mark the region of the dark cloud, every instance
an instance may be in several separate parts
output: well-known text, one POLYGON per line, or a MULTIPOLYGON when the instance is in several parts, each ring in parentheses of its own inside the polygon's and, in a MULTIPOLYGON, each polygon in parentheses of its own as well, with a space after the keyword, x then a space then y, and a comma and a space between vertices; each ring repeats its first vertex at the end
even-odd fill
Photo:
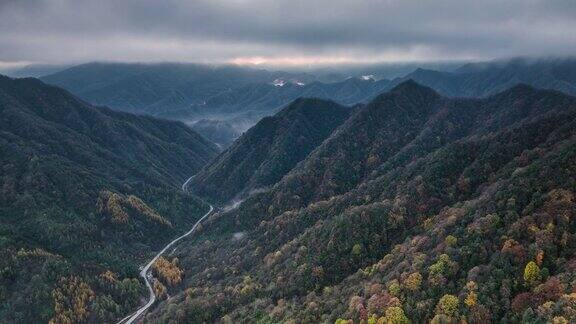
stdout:
POLYGON ((0 62, 24 61, 56 63, 98 60, 151 61, 169 60, 211 62, 241 61, 275 59, 279 62, 313 63, 318 62, 401 60, 428 60, 473 58, 480 59, 509 56, 572 55, 576 50, 576 0, 490 0, 476 1, 454 0, 422 1, 396 0, 322 0, 318 1, 290 0, 196 0, 192 1, 176 0, 0 0, 0 62))

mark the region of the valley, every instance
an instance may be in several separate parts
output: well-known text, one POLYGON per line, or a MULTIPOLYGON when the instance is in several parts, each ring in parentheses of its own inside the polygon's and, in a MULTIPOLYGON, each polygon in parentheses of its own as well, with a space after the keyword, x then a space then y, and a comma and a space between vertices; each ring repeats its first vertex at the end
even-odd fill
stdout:
MULTIPOLYGON (((333 83, 267 85, 285 72, 210 70, 210 74, 242 75, 244 86, 214 95, 205 109, 218 119, 203 119, 188 127, 177 114, 165 121, 154 109, 135 111, 143 102, 112 109, 93 105, 65 90, 32 78, 15 79, 0 77, 2 213, 2 220, 1 313, 6 322, 82 323, 249 322, 450 322, 464 318, 471 322, 508 321, 550 321, 557 317, 573 320, 574 252, 575 132, 576 97, 572 97, 571 60, 535 64, 512 60, 508 64, 465 65, 451 72, 437 72, 420 69, 397 79, 350 78, 333 83), (262 95, 250 92, 256 86, 262 95)), ((207 73, 204 67, 180 69, 170 64, 171 75, 207 73)), ((127 66, 123 78, 139 76, 140 66, 127 66)), ((114 76, 121 70, 117 65, 105 75, 114 76)), ((138 81, 129 86, 132 92, 142 84, 138 81)), ((78 71, 78 80, 91 80, 78 71)), ((154 79, 157 71, 145 77, 154 79)))
MULTIPOLYGON (((148 301, 145 305, 141 307, 133 314, 129 315, 117 323, 124 323, 129 324, 135 321, 155 303, 156 299, 156 295, 150 282, 153 278, 149 271, 153 264, 170 248, 179 241, 192 234, 202 221, 211 214, 214 209, 213 206, 210 205, 208 212, 201 217, 192 227, 189 231, 173 240, 164 247, 161 251, 156 254, 152 260, 145 265, 140 272, 140 276, 145 282, 149 292, 149 297, 148 301)), ((184 189, 186 182, 183 186, 184 189)))
POLYGON ((0 324, 416 324, 561 324, 576 323, 576 4, 574 0, 421 1, 417 0, 311 1, 275 0, 0 0, 0 324))

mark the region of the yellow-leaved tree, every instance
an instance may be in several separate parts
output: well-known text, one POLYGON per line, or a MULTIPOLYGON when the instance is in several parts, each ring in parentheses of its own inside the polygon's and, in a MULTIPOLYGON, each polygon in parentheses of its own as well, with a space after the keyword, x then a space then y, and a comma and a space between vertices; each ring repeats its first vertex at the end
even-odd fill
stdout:
POLYGON ((533 285, 537 284, 540 280, 540 269, 538 265, 534 261, 530 261, 525 267, 524 272, 524 281, 529 285, 533 285))

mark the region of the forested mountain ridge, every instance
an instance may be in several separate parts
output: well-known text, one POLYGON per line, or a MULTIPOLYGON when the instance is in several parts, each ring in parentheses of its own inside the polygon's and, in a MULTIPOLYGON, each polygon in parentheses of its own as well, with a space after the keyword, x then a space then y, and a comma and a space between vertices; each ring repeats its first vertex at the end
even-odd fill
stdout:
POLYGON ((138 306, 145 289, 138 279, 138 265, 155 249, 192 223, 207 210, 208 206, 196 198, 181 192, 179 185, 217 154, 217 148, 183 124, 113 111, 107 108, 93 107, 61 89, 47 85, 36 79, 11 79, 0 75, 0 192, 0 241, 2 260, 0 264, 0 312, 3 322, 112 322, 138 306))
POLYGON ((425 69, 418 69, 402 78, 396 79, 393 83, 401 82, 405 80, 412 79, 424 85, 432 87, 437 91, 447 96, 470 97, 482 97, 492 95, 519 84, 527 84, 538 88, 558 90, 576 96, 576 60, 572 58, 541 59, 537 60, 521 58, 509 60, 479 63, 472 63, 466 64, 452 72, 444 72, 425 69))
POLYGON ((335 101, 340 104, 350 105, 371 100, 380 93, 410 79, 427 86, 446 96, 469 97, 486 96, 500 92, 521 83, 545 89, 553 89, 576 95, 576 60, 568 58, 531 59, 523 58, 505 60, 465 64, 451 72, 419 68, 404 76, 389 80, 385 79, 375 80, 354 75, 346 79, 332 82, 319 82, 315 76, 310 74, 260 70, 230 66, 217 66, 169 63, 157 64, 91 63, 75 66, 60 72, 42 77, 42 81, 62 87, 93 104, 105 105, 115 109, 178 119, 194 119, 212 114, 244 113, 248 111, 257 111, 270 114, 299 97, 313 97, 335 101))
POLYGON ((238 135, 264 117, 272 115, 294 100, 300 97, 311 97, 334 101, 342 106, 368 102, 381 93, 390 89, 403 82, 411 79, 430 87, 444 96, 455 97, 486 97, 522 83, 545 89, 554 89, 576 96, 576 60, 569 58, 529 59, 516 57, 515 59, 465 64, 449 72, 420 68, 404 76, 391 79, 374 79, 369 71, 362 71, 369 75, 358 75, 358 71, 350 70, 348 77, 341 76, 329 82, 322 82, 321 74, 315 75, 304 73, 259 70, 232 66, 217 66, 169 63, 157 64, 92 63, 79 65, 42 78, 45 82, 63 87, 83 99, 93 104, 109 106, 114 109, 184 121, 191 124, 205 118, 195 129, 208 138, 214 139, 225 146, 238 135), (206 120, 220 121, 225 123, 207 123, 206 120))
POLYGON ((413 82, 407 82, 360 108, 333 134, 268 191, 253 195, 235 209, 212 217, 194 242, 179 250, 177 256, 186 270, 186 283, 190 288, 162 304, 147 320, 154 322, 222 321, 321 322, 375 320, 399 322, 450 321, 486 322, 504 320, 514 322, 574 321, 576 312, 574 301, 576 236, 574 194, 576 190, 576 98, 554 91, 537 90, 524 84, 483 99, 449 99, 413 82))
POLYGON ((255 190, 261 190, 273 185, 279 180, 345 121, 350 114, 352 108, 341 106, 333 102, 317 99, 297 99, 274 116, 264 118, 244 134, 228 149, 222 153, 211 163, 194 177, 190 184, 190 190, 198 195, 224 204, 234 198, 238 199, 255 190))
POLYGON ((369 101, 378 94, 390 88, 390 81, 385 79, 377 81, 370 79, 363 79, 355 77, 351 77, 345 80, 331 83, 324 83, 316 81, 306 84, 299 84, 287 82, 282 85, 277 85, 261 83, 254 83, 231 89, 210 98, 202 104, 192 106, 192 112, 202 114, 217 113, 235 113, 245 111, 254 111, 270 115, 297 98, 316 98, 333 101, 342 105, 352 105, 369 101))
POLYGON ((164 63, 154 64, 102 63, 97 62, 79 65, 41 78, 44 82, 65 88, 81 98, 97 105, 105 105, 118 110, 165 117, 186 116, 191 105, 200 104, 209 98, 222 92, 248 84, 261 82, 270 83, 278 78, 285 78, 289 79, 295 77, 307 81, 311 77, 304 74, 293 74, 282 72, 271 72, 264 70, 244 68, 235 66, 216 66, 197 64, 164 63))

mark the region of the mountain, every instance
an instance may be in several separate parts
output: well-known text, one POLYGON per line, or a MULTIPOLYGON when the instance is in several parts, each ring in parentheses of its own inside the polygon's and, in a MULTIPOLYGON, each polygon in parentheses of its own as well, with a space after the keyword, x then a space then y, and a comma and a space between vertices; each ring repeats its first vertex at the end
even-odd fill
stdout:
POLYGON ((385 90, 389 89, 390 81, 386 80, 375 81, 371 79, 349 78, 343 81, 331 83, 312 82, 308 84, 287 82, 280 83, 276 85, 262 83, 250 84, 221 93, 198 105, 193 105, 193 111, 198 114, 227 114, 250 111, 256 111, 265 114, 272 114, 296 99, 301 97, 331 100, 342 105, 352 105, 362 102, 366 102, 385 90))
MULTIPOLYGON (((205 119, 224 122, 240 134, 264 117, 275 114, 291 102, 299 98, 316 98, 334 101, 342 105, 352 105, 368 101, 383 91, 389 89, 390 81, 386 80, 375 81, 368 78, 349 78, 343 81, 328 83, 314 82, 307 84, 279 79, 272 83, 252 83, 237 88, 233 88, 218 94, 199 104, 193 104, 188 112, 188 117, 179 116, 184 119, 205 116, 205 119)), ((238 137, 228 137, 230 133, 227 129, 219 129, 192 126, 202 135, 210 139, 221 137, 228 138, 228 143, 238 137)), ((220 140, 220 144, 226 145, 225 141, 220 140)))
MULTIPOLYGON (((515 58, 515 59, 478 63, 468 63, 450 71, 418 68, 402 77, 398 77, 392 80, 382 79, 375 80, 372 74, 349 78, 345 80, 327 83, 317 81, 308 83, 296 82, 281 79, 275 83, 250 83, 240 87, 235 87, 211 97, 204 102, 191 105, 194 114, 216 113, 235 113, 243 111, 255 111, 268 112, 275 111, 299 97, 311 97, 331 100, 344 105, 351 105, 369 101, 378 95, 407 80, 412 80, 432 88, 445 96, 458 97, 483 97, 503 91, 519 84, 527 84, 538 88, 558 90, 570 94, 576 94, 576 60, 568 58, 532 59, 515 58)), ((374 66, 374 74, 378 75, 378 67, 374 66)), ((366 74, 372 70, 364 70, 366 74)))
POLYGON ((193 64, 178 64, 174 63, 154 64, 90 63, 72 67, 57 73, 43 77, 43 81, 66 89, 92 104, 109 106, 114 109, 165 118, 185 121, 192 124, 199 133, 207 138, 214 139, 222 145, 226 146, 245 130, 244 123, 248 120, 250 127, 263 117, 272 115, 298 97, 313 97, 333 100, 341 104, 348 105, 369 100, 387 88, 388 80, 375 81, 370 79, 351 78, 333 83, 323 83, 315 81, 315 77, 305 73, 274 72, 229 66, 212 66, 193 64), (223 122, 217 126, 207 120, 223 122))
POLYGON ((174 118, 181 116, 188 117, 190 105, 199 104, 224 91, 252 83, 261 82, 268 83, 280 78, 299 78, 308 81, 310 76, 303 74, 290 74, 282 72, 274 72, 230 66, 214 66, 197 64, 171 63, 145 64, 113 63, 89 63, 72 67, 66 70, 41 78, 44 82, 65 88, 77 96, 93 104, 108 106, 117 110, 174 118))
POLYGON ((484 97, 500 92, 521 83, 540 88, 558 90, 569 94, 576 95, 576 59, 567 58, 545 59, 534 59, 517 58, 509 60, 466 64, 452 72, 442 72, 425 69, 418 69, 402 78, 396 79, 395 84, 410 79, 433 88, 443 94, 448 96, 471 97, 484 97))
POLYGON ((16 78, 29 77, 40 77, 56 73, 70 67, 65 65, 58 65, 32 64, 21 67, 2 71, 0 71, 4 74, 10 77, 16 78))
POLYGON ((573 291, 576 248, 575 192, 576 184, 576 98, 558 92, 521 85, 482 99, 449 98, 412 81, 407 81, 360 107, 339 127, 271 188, 252 195, 234 209, 220 212, 209 219, 193 242, 187 242, 174 256, 185 273, 185 292, 172 288, 170 300, 160 303, 153 313, 146 316, 146 322, 327 322, 346 323, 350 321, 413 322, 571 322, 576 320, 573 291))
POLYGON ((198 195, 221 203, 244 196, 255 190, 260 190, 277 182, 289 171, 323 141, 340 125, 347 119, 352 109, 332 102, 319 99, 297 99, 274 116, 264 118, 244 134, 229 148, 222 153, 208 166, 198 173, 190 183, 190 191, 198 195))
POLYGON ((180 234, 209 208, 202 201, 181 191, 180 185, 217 154, 217 148, 182 123, 117 112, 107 108, 91 106, 62 89, 47 85, 36 79, 16 79, 0 76, 0 208, 1 219, 0 224, 0 278, 1 318, 7 322, 112 322, 136 308, 145 292, 145 286, 138 279, 138 266, 170 238, 180 234))
POLYGON ((465 64, 456 69, 456 64, 420 64, 421 67, 406 75, 389 80, 381 76, 394 76, 414 68, 413 64, 395 66, 366 66, 340 71, 351 73, 351 77, 340 76, 333 78, 333 82, 322 82, 329 71, 318 70, 313 73, 270 71, 245 68, 234 66, 217 66, 169 63, 155 64, 92 63, 76 66, 42 78, 45 82, 62 87, 92 104, 109 106, 113 109, 184 121, 193 124, 206 119, 195 127, 205 137, 215 139, 224 146, 234 139, 232 129, 239 135, 244 131, 246 121, 250 127, 263 117, 272 115, 297 98, 310 97, 331 100, 343 105, 351 105, 368 102, 378 95, 407 80, 414 80, 450 97, 486 97, 522 83, 545 89, 553 89, 576 95, 576 60, 569 58, 530 59, 516 58, 508 60, 465 64), (208 120, 224 122, 218 126, 214 123, 207 123, 208 120))
POLYGON ((297 98, 299 94, 291 95, 284 99, 280 96, 273 99, 274 93, 269 93, 266 98, 258 98, 263 94, 258 91, 259 86, 268 90, 277 88, 272 84, 276 82, 301 83, 313 82, 315 77, 305 73, 274 72, 258 69, 246 68, 230 65, 216 66, 197 64, 173 63, 143 64, 115 63, 89 63, 76 66, 41 78, 44 82, 64 88, 92 104, 107 106, 117 110, 182 121, 192 124, 204 119, 195 129, 207 138, 217 139, 221 145, 226 145, 247 128, 243 125, 247 120, 250 128, 263 116, 273 114, 284 105, 297 98), (213 123, 207 125, 206 120, 220 121, 230 125, 231 129, 222 123, 219 128, 213 123), (235 101, 234 104, 221 103, 229 99, 235 101), (238 90, 243 97, 241 103, 238 97, 238 90), (253 98, 244 98, 251 93, 255 94, 253 98), (231 138, 233 132, 237 133, 235 137, 231 138))

